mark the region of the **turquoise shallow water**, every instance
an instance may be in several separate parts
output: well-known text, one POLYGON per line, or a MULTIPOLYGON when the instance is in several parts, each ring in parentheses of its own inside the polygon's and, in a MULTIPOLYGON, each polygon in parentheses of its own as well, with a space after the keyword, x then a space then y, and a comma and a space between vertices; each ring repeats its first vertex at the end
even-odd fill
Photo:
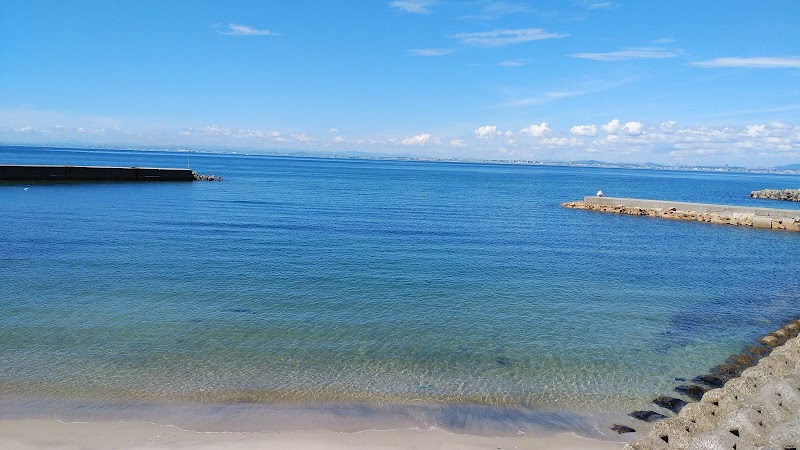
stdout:
MULTIPOLYGON (((603 190, 606 195, 793 208, 800 206, 746 198, 751 189, 797 187, 797 178, 789 176, 335 159, 260 157, 192 153, 188 161, 197 172, 224 176, 224 182, 129 184, 122 183, 0 184, 0 398, 24 412, 49 402, 87 402, 96 411, 113 404, 292 405, 426 406, 454 408, 482 405, 503 409, 523 421, 536 417, 578 428, 569 414, 596 411, 614 415, 645 406, 654 396, 669 393, 679 378, 701 374, 747 344, 798 315, 800 276, 800 234, 592 213, 561 208, 558 204, 603 190)), ((85 164, 186 167, 187 153, 0 148, 0 163, 85 164)))

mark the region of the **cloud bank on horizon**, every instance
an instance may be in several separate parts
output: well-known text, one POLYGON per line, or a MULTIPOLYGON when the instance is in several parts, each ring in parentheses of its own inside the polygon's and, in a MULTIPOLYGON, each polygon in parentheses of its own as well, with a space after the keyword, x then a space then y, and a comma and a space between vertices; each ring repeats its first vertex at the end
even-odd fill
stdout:
POLYGON ((341 152, 392 153, 447 158, 538 160, 599 160, 697 165, 773 166, 800 162, 800 56, 794 43, 800 42, 800 11, 792 0, 777 0, 768 7, 720 1, 706 2, 702 8, 686 1, 655 3, 591 0, 527 2, 496 0, 453 2, 431 0, 355 1, 344 4, 310 0, 272 4, 248 1, 221 8, 213 2, 194 2, 189 16, 181 5, 91 2, 45 6, 44 0, 33 0, 10 11, 0 34, 6 45, 0 54, 14 70, 0 71, 0 143, 117 145, 341 152))

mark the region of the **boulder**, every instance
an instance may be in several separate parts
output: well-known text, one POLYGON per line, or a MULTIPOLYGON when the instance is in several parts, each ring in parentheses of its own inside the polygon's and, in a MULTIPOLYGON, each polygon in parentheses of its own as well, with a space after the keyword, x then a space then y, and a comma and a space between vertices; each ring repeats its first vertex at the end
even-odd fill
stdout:
POLYGON ((728 364, 721 364, 711 369, 712 374, 715 374, 727 378, 731 378, 739 376, 741 374, 742 368, 740 367, 728 364))
POLYGON ((628 426, 615 424, 611 428, 611 429, 619 434, 630 433, 635 432, 637 431, 633 428, 629 427, 628 426))
POLYGON ((677 414, 688 403, 685 401, 677 398, 664 396, 660 396, 653 400, 653 403, 661 407, 669 410, 677 414))
POLYGON ((680 393, 694 400, 700 400, 707 389, 696 385, 680 385, 675 388, 675 391, 680 393))
POLYGON ((666 418, 667 417, 654 411, 643 411, 635 411, 629 414, 629 416, 642 421, 647 422, 652 422, 666 418))
POLYGON ((758 360, 754 356, 746 353, 741 353, 743 354, 738 354, 730 356, 726 361, 728 363, 733 365, 737 365, 743 367, 749 367, 753 365, 758 360))
POLYGON ((709 386, 713 388, 719 388, 723 386, 728 381, 728 377, 722 377, 718 375, 709 374, 707 375, 701 375, 691 380, 694 382, 704 384, 709 386))

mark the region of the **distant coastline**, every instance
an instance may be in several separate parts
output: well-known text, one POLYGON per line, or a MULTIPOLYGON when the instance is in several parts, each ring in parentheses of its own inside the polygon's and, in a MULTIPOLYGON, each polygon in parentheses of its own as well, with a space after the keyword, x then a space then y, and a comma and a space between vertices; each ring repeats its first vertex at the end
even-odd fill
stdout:
POLYGON ((525 165, 559 167, 648 170, 688 172, 745 173, 761 174, 800 175, 800 164, 794 164, 772 167, 714 166, 670 165, 654 163, 632 163, 610 162, 596 160, 556 161, 513 159, 506 160, 467 158, 442 158, 408 155, 395 155, 378 153, 350 152, 313 152, 273 149, 261 151, 253 149, 238 149, 207 147, 203 149, 174 147, 105 146, 82 146, 75 144, 55 145, 49 144, 38 145, 6 143, 0 143, 0 148, 38 148, 95 151, 137 151, 150 152, 240 155, 259 157, 281 157, 361 160, 401 161, 406 162, 428 162, 507 165, 525 165))

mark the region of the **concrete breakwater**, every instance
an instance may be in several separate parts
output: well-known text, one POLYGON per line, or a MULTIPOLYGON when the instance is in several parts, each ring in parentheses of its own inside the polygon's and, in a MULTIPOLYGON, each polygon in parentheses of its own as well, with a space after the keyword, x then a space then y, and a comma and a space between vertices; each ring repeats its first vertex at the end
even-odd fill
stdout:
POLYGON ((769 199, 787 201, 800 202, 800 189, 765 189, 761 190, 753 191, 749 194, 751 198, 769 199))
POLYGON ((770 348, 775 347, 754 366, 742 370, 739 376, 724 383, 721 387, 704 392, 698 403, 689 403, 682 407, 677 416, 661 420, 654 425, 648 436, 633 440, 626 445, 625 450, 700 449, 759 449, 796 450, 800 445, 800 340, 797 336, 800 325, 800 321, 793 321, 781 329, 761 339, 759 343, 770 348))
POLYGON ((760 208, 694 203, 609 197, 588 196, 581 201, 563 203, 564 207, 611 213, 703 222, 710 223, 800 232, 800 210, 791 210, 775 208, 760 208))
POLYGON ((110 167, 98 166, 74 166, 66 165, 62 166, 32 165, 0 165, 0 181, 192 181, 196 179, 191 169, 171 168, 110 167))

